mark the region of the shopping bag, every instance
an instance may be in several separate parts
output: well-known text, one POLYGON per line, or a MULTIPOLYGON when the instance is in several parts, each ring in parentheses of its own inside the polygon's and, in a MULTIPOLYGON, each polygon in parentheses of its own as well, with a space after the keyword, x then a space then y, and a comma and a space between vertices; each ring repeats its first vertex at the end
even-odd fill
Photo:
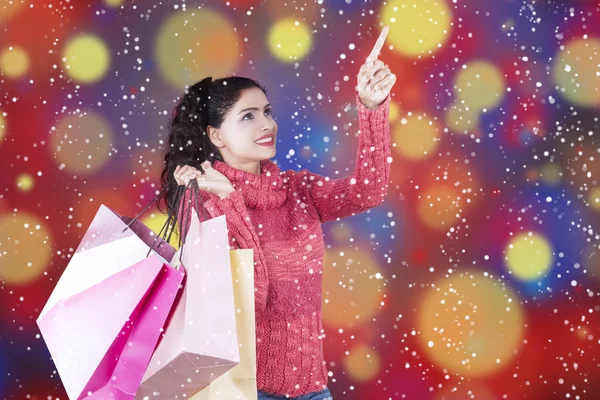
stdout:
POLYGON ((225 216, 221 216, 201 222, 193 208, 191 222, 185 240, 186 245, 181 255, 181 266, 186 274, 182 296, 177 302, 160 341, 151 360, 135 399, 164 399, 187 398, 197 393, 219 377, 240 363, 240 355, 236 330, 236 323, 229 244, 225 216))
POLYGON ((230 251, 236 313, 236 326, 240 352, 240 363, 222 376, 213 381, 209 386, 190 398, 190 400, 257 400, 256 363, 256 342, 254 296, 254 282, 253 249, 242 249, 230 251))
POLYGON ((56 285, 36 322, 46 343, 69 398, 76 399, 87 397, 94 399, 115 398, 132 400, 140 382, 180 288, 184 275, 183 271, 172 268, 166 261, 175 258, 175 249, 136 219, 121 216, 102 204, 95 217, 56 285))

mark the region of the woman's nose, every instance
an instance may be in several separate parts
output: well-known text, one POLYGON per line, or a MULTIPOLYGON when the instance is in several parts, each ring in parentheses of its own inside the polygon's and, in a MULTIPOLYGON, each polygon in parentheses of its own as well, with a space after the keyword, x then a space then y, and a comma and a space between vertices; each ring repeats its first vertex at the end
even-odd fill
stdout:
POLYGON ((266 117, 265 118, 263 122, 263 128, 269 129, 270 130, 274 129, 275 125, 275 121, 266 117))

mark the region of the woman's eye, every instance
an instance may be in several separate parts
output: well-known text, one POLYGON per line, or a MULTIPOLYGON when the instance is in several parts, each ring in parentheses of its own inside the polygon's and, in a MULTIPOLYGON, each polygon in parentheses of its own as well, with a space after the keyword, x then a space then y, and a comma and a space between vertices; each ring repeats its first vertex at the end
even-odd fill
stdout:
MULTIPOLYGON (((243 120, 246 120, 246 117, 250 116, 251 117, 252 117, 252 113, 250 113, 246 114, 243 118, 243 120)), ((265 113, 268 113, 270 115, 272 111, 271 109, 267 109, 266 111, 265 109, 265 113)))

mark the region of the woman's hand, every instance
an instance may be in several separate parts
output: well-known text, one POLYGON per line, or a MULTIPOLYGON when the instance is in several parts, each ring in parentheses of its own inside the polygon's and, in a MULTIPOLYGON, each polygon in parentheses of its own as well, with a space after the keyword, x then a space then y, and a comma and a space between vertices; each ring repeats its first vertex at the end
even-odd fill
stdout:
POLYGON ((388 25, 384 27, 374 47, 364 63, 361 67, 357 77, 357 84, 356 88, 358 92, 360 100, 367 108, 376 109, 386 98, 389 94, 397 78, 384 63, 377 58, 382 48, 389 29, 388 25))
POLYGON ((203 173, 190 165, 181 166, 177 166, 174 173, 174 176, 178 184, 187 186, 191 179, 196 179, 197 182, 200 189, 213 193, 220 197, 222 199, 228 196, 235 189, 228 178, 220 172, 214 169, 209 161, 206 161, 201 164, 202 169, 206 172, 203 173))

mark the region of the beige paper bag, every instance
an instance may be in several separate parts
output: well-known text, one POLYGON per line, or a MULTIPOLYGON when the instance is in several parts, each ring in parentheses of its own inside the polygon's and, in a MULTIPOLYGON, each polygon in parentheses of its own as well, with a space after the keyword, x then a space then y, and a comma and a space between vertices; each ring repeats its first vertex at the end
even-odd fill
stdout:
POLYGON ((190 400, 257 400, 256 373, 256 345, 255 322, 253 249, 242 249, 240 250, 230 250, 232 275, 234 290, 234 301, 236 312, 236 326, 239 345, 240 363, 229 371, 214 381, 206 388, 190 398, 190 400))

